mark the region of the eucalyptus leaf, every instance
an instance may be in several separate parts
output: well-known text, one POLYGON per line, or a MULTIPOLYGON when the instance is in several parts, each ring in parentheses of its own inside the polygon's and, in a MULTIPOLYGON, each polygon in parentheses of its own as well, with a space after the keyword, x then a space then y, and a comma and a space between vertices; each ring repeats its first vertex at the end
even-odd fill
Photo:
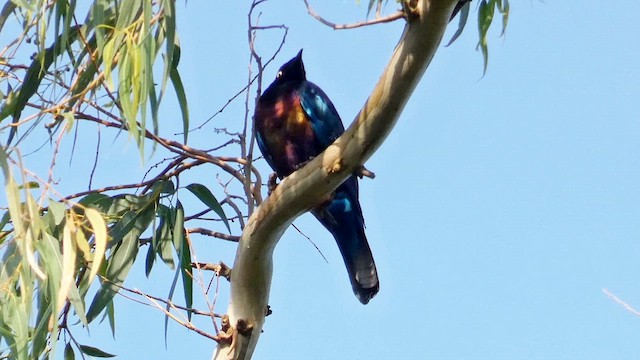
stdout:
POLYGON ((112 354, 111 354, 99 349, 95 347, 84 345, 79 345, 80 349, 84 354, 95 357, 104 358, 109 358, 117 356, 112 354))
POLYGON ((229 233, 231 233, 230 225, 226 216, 220 204, 208 188, 200 184, 194 183, 185 187, 220 217, 228 229, 229 233))

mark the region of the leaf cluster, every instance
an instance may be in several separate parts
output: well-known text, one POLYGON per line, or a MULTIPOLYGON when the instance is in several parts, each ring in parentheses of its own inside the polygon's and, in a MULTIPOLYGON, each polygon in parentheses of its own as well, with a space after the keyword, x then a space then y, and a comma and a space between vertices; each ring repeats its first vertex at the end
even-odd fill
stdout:
MULTIPOLYGON (((176 26, 175 2, 170 0, 94 0, 89 4, 71 0, 8 0, 0 13, 0 30, 17 31, 14 38, 0 52, 0 76, 6 85, 0 92, 0 130, 6 137, 0 143, 0 162, 7 199, 0 217, 0 351, 0 358, 34 359, 54 357, 60 340, 64 343, 64 358, 111 357, 109 353, 76 341, 73 326, 88 327, 93 321, 106 319, 115 335, 115 316, 114 297, 121 292, 136 258, 143 259, 148 277, 158 260, 176 272, 166 304, 170 303, 176 287, 181 283, 185 310, 193 307, 192 245, 186 224, 212 212, 229 232, 219 236, 230 240, 232 228, 222 206, 231 203, 230 197, 220 202, 206 186, 194 183, 183 188, 179 187, 179 175, 190 168, 212 163, 252 193, 261 181, 250 179, 254 169, 246 159, 237 158, 223 159, 186 146, 189 123, 187 98, 179 71, 180 49, 176 26), (149 172, 163 162, 169 163, 149 180, 131 184, 119 184, 65 196, 57 192, 53 176, 57 154, 64 138, 78 129, 78 122, 90 122, 102 127, 126 132, 136 143, 141 158, 147 145, 168 150, 172 155, 152 167, 149 172), (53 152, 48 179, 30 170, 23 164, 22 145, 32 142, 38 129, 46 129, 53 152), (170 82, 179 105, 183 131, 181 142, 160 137, 159 109, 170 82), (194 195, 207 209, 188 216, 178 196, 182 188, 194 195), (28 61, 24 61, 27 49, 34 49, 28 61)), ((233 138, 228 144, 247 143, 233 138)), ((245 216, 238 207, 236 219, 245 216)), ((189 320, 193 310, 186 310, 189 320)))

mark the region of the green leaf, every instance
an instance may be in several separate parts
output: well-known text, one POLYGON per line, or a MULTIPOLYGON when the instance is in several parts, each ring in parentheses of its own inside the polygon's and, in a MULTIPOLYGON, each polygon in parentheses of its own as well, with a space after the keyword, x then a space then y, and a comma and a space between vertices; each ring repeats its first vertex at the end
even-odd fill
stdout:
POLYGON ((39 188, 39 183, 34 181, 31 181, 26 183, 18 185, 19 190, 20 189, 35 189, 39 188))
MULTIPOLYGON (((367 18, 369 17, 370 13, 373 8, 375 3, 379 3, 381 4, 383 0, 369 0, 369 2, 367 10, 367 18)), ((387 0, 384 2, 386 3, 389 1, 387 0)), ((400 1, 401 0, 397 1, 400 2, 400 1)))
MULTIPOLYGON (((184 211, 180 202, 178 201, 176 208, 171 212, 174 216, 172 220, 173 235, 172 240, 178 254, 181 254, 182 243, 181 239, 184 233, 184 211)), ((172 300, 176 287, 178 278, 182 271, 182 266, 180 265, 176 270, 170 288, 168 296, 168 300, 172 300)), ((164 328, 165 346, 167 342, 168 322, 169 317, 166 315, 164 323, 164 328)), ((171 312, 171 307, 168 302, 165 308, 167 312, 171 312)), ((181 260, 180 255, 178 260, 181 260)))
MULTIPOLYGON (((155 212, 158 219, 158 223, 151 240, 151 243, 147 252, 145 268, 146 276, 149 276, 155 261, 156 255, 160 256, 164 263, 174 270, 173 253, 171 227, 174 219, 174 215, 171 209, 164 205, 160 204, 155 212)), ((160 183, 158 189, 162 189, 163 185, 160 183)))
POLYGON ((6 182, 10 177, 10 171, 7 159, 7 154, 5 151, 4 146, 0 146, 0 167, 2 171, 4 177, 6 182))
MULTIPOLYGON (((188 238, 183 236, 183 242, 181 254, 181 263, 183 286, 185 301, 185 306, 190 309, 193 305, 193 279, 191 261, 191 254, 189 245, 188 238)), ((192 311, 188 311, 188 319, 191 320, 192 311)))
POLYGON ((70 342, 65 345, 64 354, 64 359, 67 360, 75 360, 75 354, 70 342))
POLYGON ((113 302, 111 302, 107 305, 106 310, 106 312, 110 328, 112 333, 112 336, 115 340, 115 310, 113 302))
POLYGON ((208 188, 200 184, 194 183, 187 186, 186 188, 191 192, 207 206, 217 214, 222 220, 226 226, 229 232, 231 233, 230 225, 226 216, 220 204, 208 188))
MULTIPOLYGON (((183 284, 183 287, 186 307, 191 308, 193 303, 193 279, 191 273, 191 253, 187 237, 185 236, 184 227, 184 210, 179 200, 177 203, 176 212, 173 235, 173 241, 179 254, 180 260, 180 266, 183 284)), ((192 312, 188 312, 188 318, 191 319, 192 312)))
MULTIPOLYGON (((125 236, 122 242, 114 252, 114 253, 109 259, 109 263, 107 266, 107 273, 105 274, 106 278, 117 285, 122 285, 135 259, 138 252, 138 243, 139 231, 132 231, 125 236)), ((120 288, 113 287, 116 292, 120 288)))
POLYGON ((137 254, 138 246, 138 238, 136 233, 132 231, 133 232, 124 237, 122 242, 114 249, 108 263, 105 276, 108 280, 103 282, 103 284, 96 294, 88 310, 86 317, 89 322, 93 321, 112 300, 116 293, 118 292, 134 262, 137 254))
POLYGON ((171 209, 164 205, 160 205, 158 208, 157 214, 160 219, 160 223, 154 235, 154 249, 166 265, 171 269, 175 269, 175 264, 173 258, 173 241, 171 229, 175 218, 175 209, 171 209))
POLYGON ((154 39, 151 35, 152 29, 151 23, 153 14, 152 1, 143 1, 143 22, 142 33, 147 35, 142 38, 140 46, 141 52, 139 61, 140 65, 140 72, 141 84, 139 96, 140 102, 139 106, 142 112, 141 122, 143 129, 146 129, 146 111, 148 102, 152 113, 153 133, 157 135, 159 130, 158 121, 158 111, 159 103, 157 100, 155 89, 155 83, 153 75, 153 64, 156 54, 155 43, 154 39))
MULTIPOLYGON (((32 333, 32 355, 44 352, 48 348, 50 349, 55 348, 56 339, 47 340, 51 333, 57 333, 57 323, 55 323, 53 329, 49 328, 51 316, 56 312, 56 302, 60 287, 62 275, 62 256, 60 253, 60 241, 52 236, 48 232, 43 232, 42 241, 35 242, 35 246, 39 253, 40 261, 47 276, 47 279, 43 281, 38 281, 38 287, 36 291, 36 295, 38 300, 38 310, 36 318, 35 328, 32 333)), ((32 222, 37 227, 38 220, 32 222)))
POLYGON ((109 358, 117 356, 112 354, 111 354, 94 347, 85 345, 79 345, 81 351, 85 354, 90 356, 104 358, 109 358))
POLYGON ((122 30, 130 26, 133 22, 140 14, 142 4, 142 0, 123 0, 120 5, 118 20, 116 26, 117 29, 122 30))
POLYGON ((72 285, 69 292, 69 300, 72 306, 74 307, 76 314, 81 322, 85 327, 88 325, 88 321, 85 315, 85 311, 84 298, 80 294, 79 290, 74 283, 72 285))
POLYGON ((66 214, 66 209, 65 205, 59 202, 49 199, 49 205, 48 209, 52 216, 53 216, 55 226, 56 225, 60 225, 65 218, 66 214))
POLYGON ((162 186, 160 190, 161 193, 164 194, 170 195, 174 194, 176 189, 174 184, 172 181, 168 180, 161 182, 162 186))
MULTIPOLYGON (((47 318, 43 321, 42 319, 35 324, 36 326, 34 330, 33 328, 31 341, 32 347, 31 354, 32 358, 40 358, 37 356, 44 353, 48 347, 48 343, 47 338, 49 337, 50 333, 47 326, 51 313, 46 311, 47 318)), ((42 304, 47 307, 47 311, 49 308, 48 303, 42 304)))
POLYGON ((170 71, 175 67, 173 66, 174 60, 174 51, 176 44, 176 29, 175 6, 175 0, 162 0, 162 8, 164 12, 163 22, 163 26, 159 28, 165 31, 158 34, 157 39, 166 41, 165 60, 164 72, 161 85, 160 98, 164 95, 170 71))
POLYGON ((138 213, 135 211, 127 211, 121 218, 120 220, 116 222, 114 226, 109 229, 109 236, 112 240, 108 243, 108 249, 117 244, 135 227, 138 217, 138 213))
MULTIPOLYGON (((1 232, 8 223, 9 223, 10 219, 10 213, 7 211, 6 211, 0 220, 0 230, 1 232)), ((0 242, 1 244, 1 240, 0 242)))
POLYGON ((188 109, 187 98, 181 78, 177 68, 179 62, 180 56, 180 46, 176 45, 174 49, 174 56, 170 73, 170 78, 172 83, 178 100, 182 115, 183 125, 184 142, 186 145, 188 136, 189 126, 189 113, 188 109))
POLYGON ((124 215, 126 211, 132 210, 136 209, 135 205, 131 202, 136 200, 136 196, 118 195, 112 198, 100 202, 96 202, 94 205, 97 207, 100 212, 104 213, 109 216, 120 216, 124 215), (109 206, 107 209, 103 211, 102 206, 108 204, 109 206))
POLYGON ((0 33, 7 19, 15 9, 16 8, 16 4, 14 4, 11 0, 7 0, 0 13, 0 33))
POLYGON ((37 294, 38 311, 34 328, 32 340, 32 357, 37 358, 37 354, 42 354, 47 347, 47 339, 49 335, 49 320, 51 316, 53 306, 52 306, 46 291, 38 291, 37 294))
POLYGON ((488 61, 488 56, 487 33, 493 19, 495 4, 495 0, 489 0, 489 2, 482 0, 479 7, 478 20, 479 41, 478 45, 482 52, 484 63, 483 72, 483 76, 486 72, 488 61))
POLYGON ((63 309, 75 277, 77 253, 77 248, 74 239, 74 234, 76 230, 76 225, 71 221, 67 221, 63 229, 62 248, 62 272, 60 276, 60 281, 59 290, 57 296, 57 302, 56 313, 59 313, 63 309))
POLYGON ((458 28, 450 40, 445 46, 447 47, 453 43, 462 33, 466 25, 468 19, 470 8, 470 2, 468 2, 464 4, 460 10, 458 28))
POLYGON ((154 243, 155 243, 155 235, 152 239, 151 244, 149 244, 147 251, 145 262, 145 274, 148 278, 150 274, 154 264, 156 255, 154 243))
MULTIPOLYGON (((38 88, 48 69, 54 61, 66 49, 61 46, 62 42, 62 38, 58 36, 53 45, 48 48, 34 59, 28 69, 22 82, 22 85, 16 98, 16 103, 12 105, 13 122, 17 122, 28 100, 37 92, 38 88)), ((75 26, 70 28, 66 36, 69 42, 73 42, 77 39, 78 31, 81 26, 75 26)), ((12 127, 6 145, 10 144, 16 133, 16 127, 12 127)))
POLYGON ((55 7, 56 12, 54 22, 54 34, 59 36, 60 45, 63 49, 67 47, 68 36, 72 18, 71 14, 75 13, 76 0, 71 0, 67 1, 60 1, 56 2, 55 7), (60 20, 64 20, 62 31, 60 34, 60 20))
POLYGON ((17 100, 16 102, 17 96, 16 91, 13 91, 9 86, 9 91, 4 100, 0 106, 0 122, 7 117, 14 113, 15 109, 17 105, 17 100))
MULTIPOLYGON (((122 213, 122 216, 109 231, 109 235, 112 239, 109 244, 109 247, 116 245, 124 236, 130 232, 132 228, 138 226, 141 217, 148 219, 150 214, 155 213, 155 208, 159 199, 159 189, 152 194, 143 196, 125 195, 114 200, 106 214, 113 216, 117 216, 122 213)), ((150 224, 148 222, 146 226, 150 224)))
POLYGON ((172 223, 173 233, 172 240, 175 247, 176 251, 180 254, 182 250, 183 239, 184 235, 184 210, 182 205, 180 201, 177 201, 177 204, 174 215, 173 224, 172 223))
POLYGON ((510 10, 510 5, 508 0, 502 0, 501 5, 503 6, 499 6, 499 10, 502 15, 502 26, 501 35, 502 37, 505 33, 508 22, 510 10))
POLYGON ((29 336, 27 324, 28 322, 28 316, 25 302, 20 302, 17 296, 7 297, 0 310, 2 313, 2 318, 4 323, 0 330, 10 349, 11 359, 28 359, 28 346, 29 336), (10 330, 4 330, 5 328, 10 330))
POLYGON ((102 203, 106 201, 106 200, 110 200, 108 206, 105 208, 108 209, 111 204, 112 198, 106 195, 98 193, 93 193, 84 197, 78 201, 78 203, 84 206, 88 206, 90 205, 102 203))
POLYGON ((155 213, 152 208, 145 208, 135 219, 129 232, 122 237, 122 241, 113 247, 104 276, 109 280, 103 282, 103 286, 97 292, 87 313, 87 321, 92 322, 112 300, 115 295, 119 290, 123 283, 136 258, 139 246, 139 237, 143 233, 153 220, 155 213))
POLYGON ((118 97, 124 118, 127 130, 129 134, 136 142, 142 157, 144 156, 142 147, 143 139, 142 129, 138 126, 137 121, 138 108, 139 104, 137 96, 140 90, 140 80, 137 71, 138 61, 140 49, 136 46, 129 46, 128 43, 125 43, 120 53, 121 57, 118 74, 119 76, 118 97))

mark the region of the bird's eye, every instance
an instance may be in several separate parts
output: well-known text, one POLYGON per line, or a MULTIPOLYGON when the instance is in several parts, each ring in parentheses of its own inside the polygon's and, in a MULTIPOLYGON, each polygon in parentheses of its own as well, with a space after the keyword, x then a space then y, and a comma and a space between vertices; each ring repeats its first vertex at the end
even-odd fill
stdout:
POLYGON ((276 79, 280 79, 278 78, 282 77, 283 73, 283 71, 279 71, 276 76, 276 79))

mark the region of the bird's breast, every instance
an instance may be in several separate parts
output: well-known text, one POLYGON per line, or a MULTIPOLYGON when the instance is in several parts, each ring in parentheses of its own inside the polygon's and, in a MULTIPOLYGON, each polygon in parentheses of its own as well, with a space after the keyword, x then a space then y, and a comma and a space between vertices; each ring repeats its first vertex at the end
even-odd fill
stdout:
POLYGON ((316 141, 312 126, 300 102, 300 95, 295 92, 276 98, 271 104, 262 104, 259 109, 257 129, 262 135, 266 149, 271 155, 275 166, 280 175, 285 176, 292 172, 299 163, 306 161, 311 157, 316 156, 319 151, 316 147, 316 141))
POLYGON ((270 111, 264 116, 265 122, 264 127, 267 132, 277 136, 289 137, 300 136, 307 136, 312 135, 311 130, 311 126, 301 105, 299 96, 296 93, 291 96, 277 98, 270 111))

